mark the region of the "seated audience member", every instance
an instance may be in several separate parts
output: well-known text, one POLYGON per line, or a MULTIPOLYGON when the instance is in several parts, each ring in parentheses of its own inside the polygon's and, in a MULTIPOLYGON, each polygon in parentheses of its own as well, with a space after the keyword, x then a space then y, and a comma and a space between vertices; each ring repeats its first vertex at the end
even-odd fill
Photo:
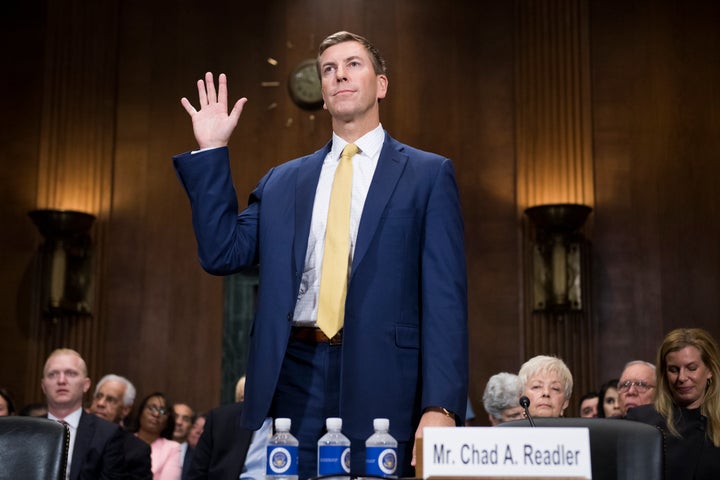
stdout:
POLYGON ((20 410, 19 415, 21 416, 42 417, 46 417, 48 412, 46 404, 40 403, 31 403, 26 405, 20 410))
POLYGON ((120 426, 83 411, 83 394, 88 391, 91 385, 91 381, 87 374, 87 365, 78 352, 64 348, 53 351, 48 358, 44 366, 41 386, 47 400, 48 410, 47 418, 63 423, 69 428, 70 434, 66 475, 68 479, 108 479, 125 478, 124 467, 123 432, 120 426))
MULTIPOLYGON (((89 412, 99 417, 122 426, 125 419, 129 416, 135 400, 136 390, 133 384, 126 378, 113 374, 109 374, 101 378, 96 387, 93 399, 89 412)), ((136 480, 151 480, 153 477, 151 469, 151 450, 148 444, 123 428, 125 471, 128 478, 136 480)))
POLYGON ((638 360, 627 363, 619 379, 618 386, 620 416, 624 417, 631 408, 652 403, 656 392, 655 378, 656 374, 655 367, 652 363, 638 360))
POLYGON ((180 452, 180 444, 172 440, 175 423, 173 413, 163 393, 156 392, 145 397, 139 406, 136 435, 151 446, 151 467, 154 480, 177 480, 181 479, 180 452))
POLYGON ((627 412, 627 418, 657 426, 665 433, 665 480, 720 479, 720 391, 716 382, 720 376, 720 349, 717 342, 707 331, 696 328, 674 330, 667 334, 658 350, 657 359, 658 370, 656 375, 657 393, 653 404, 635 407, 627 412))
POLYGON ((182 473, 181 478, 186 478, 191 458, 194 450, 189 445, 187 440, 191 428, 195 418, 195 412, 188 404, 182 403, 174 403, 173 408, 175 422, 175 426, 172 439, 180 444, 181 450, 181 465, 182 473))
POLYGON ((598 393, 594 392, 589 392, 585 394, 580 398, 579 410, 581 418, 598 418, 598 410, 599 398, 598 393))
POLYGON ((561 417, 568 406, 572 392, 573 382, 571 372, 563 361, 557 357, 540 355, 530 359, 522 365, 518 374, 522 387, 522 394, 528 397, 530 404, 528 409, 531 416, 536 417, 561 417))
POLYGON ((242 404, 237 402, 213 409, 207 415, 203 432, 196 446, 187 479, 192 480, 260 479, 265 478, 266 453, 267 444, 272 432, 272 418, 266 418, 260 429, 255 432, 243 428, 240 424, 240 417, 242 410, 242 404))
POLYGON ((189 447, 194 449, 198 443, 199 439, 203 432, 206 419, 206 413, 201 413, 196 415, 195 421, 194 421, 188 436, 188 441, 189 447))
POLYGON ((15 415, 15 405, 13 397, 7 389, 0 387, 0 416, 6 416, 15 415))
POLYGON ((600 386, 599 397, 598 418, 608 418, 620 416, 620 412, 617 387, 618 383, 618 379, 612 379, 600 386))
POLYGON ((487 413, 491 425, 495 425, 509 421, 523 418, 523 410, 519 403, 519 399, 522 394, 520 381, 517 375, 505 372, 501 372, 490 377, 486 385, 483 395, 483 405, 487 413))

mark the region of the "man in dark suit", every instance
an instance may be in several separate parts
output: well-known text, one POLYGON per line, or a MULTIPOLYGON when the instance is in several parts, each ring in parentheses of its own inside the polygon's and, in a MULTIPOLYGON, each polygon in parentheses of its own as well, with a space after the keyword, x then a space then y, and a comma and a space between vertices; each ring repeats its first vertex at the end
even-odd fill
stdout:
POLYGON ((83 395, 90 387, 90 380, 87 375, 87 367, 79 353, 70 349, 58 349, 51 353, 45 364, 41 384, 42 389, 46 396, 48 407, 48 418, 66 424, 70 431, 70 442, 68 456, 68 480, 124 479, 123 432, 119 426, 83 411, 82 406, 83 395))
MULTIPOLYGON (((101 378, 96 387, 92 403, 89 412, 110 422, 115 423, 123 427, 123 423, 132 410, 136 394, 136 390, 134 386, 127 378, 112 374, 108 374, 101 378)), ((152 480, 151 461, 151 446, 137 437, 132 433, 123 429, 124 461, 124 468, 128 479, 141 480, 152 480)))
POLYGON ((257 263, 260 280, 248 362, 243 427, 257 430, 266 417, 290 417, 293 434, 300 440, 300 478, 315 475, 315 444, 323 432, 326 416, 342 417, 343 430, 352 442, 352 472, 364 472, 364 440, 372 433, 373 417, 389 417, 391 433, 398 439, 399 475, 412 476, 414 440, 422 435, 423 427, 463 425, 466 406, 468 375, 467 342, 467 293, 463 225, 454 169, 449 159, 404 145, 387 135, 379 121, 379 103, 389 88, 385 64, 377 49, 361 36, 341 31, 322 41, 318 55, 322 100, 332 119, 333 139, 321 150, 270 169, 251 194, 248 207, 240 214, 230 172, 227 145, 247 99, 238 100, 228 115, 226 76, 219 75, 217 92, 211 72, 198 82, 200 109, 196 110, 185 97, 180 101, 191 117, 199 150, 174 157, 177 174, 190 199, 201 264, 211 274, 229 274, 257 263), (326 292, 336 289, 340 294, 328 301, 326 292), (337 178, 350 187, 335 188, 337 178), (338 201, 344 205, 342 212, 335 212, 338 201))
MULTIPOLYGON (((203 432, 194 450, 187 478, 189 480, 237 480, 247 468, 245 464, 249 449, 253 439, 253 431, 242 427, 241 421, 242 403, 233 403, 212 409, 207 416, 203 432)), ((268 441, 258 438, 257 449, 263 459, 264 449, 268 441)), ((255 478, 263 478, 264 472, 264 462, 252 467, 260 476, 255 478)))
POLYGON ((180 444, 182 467, 181 480, 186 480, 193 453, 193 449, 188 442, 188 437, 192 426, 196 417, 194 410, 188 404, 177 402, 172 407, 174 412, 175 422, 175 426, 172 439, 180 444))

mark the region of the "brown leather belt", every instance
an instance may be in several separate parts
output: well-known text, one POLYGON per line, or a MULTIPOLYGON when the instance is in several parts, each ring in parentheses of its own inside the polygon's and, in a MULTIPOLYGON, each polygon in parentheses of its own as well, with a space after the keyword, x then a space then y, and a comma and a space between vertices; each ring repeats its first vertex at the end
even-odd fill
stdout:
POLYGON ((320 343, 327 343, 331 345, 342 345, 342 329, 330 339, 323 333, 321 329, 314 327, 301 327, 297 326, 291 328, 291 336, 293 339, 307 343, 311 343, 315 344, 320 343))

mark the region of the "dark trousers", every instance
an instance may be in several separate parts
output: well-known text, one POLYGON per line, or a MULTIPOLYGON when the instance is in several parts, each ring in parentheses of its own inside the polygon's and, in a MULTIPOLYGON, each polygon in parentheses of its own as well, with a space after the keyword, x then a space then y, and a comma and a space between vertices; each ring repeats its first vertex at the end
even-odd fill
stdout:
POLYGON ((317 442, 325 432, 325 418, 339 416, 339 391, 341 352, 342 346, 321 343, 315 344, 302 342, 291 338, 283 364, 271 411, 273 418, 287 417, 292 419, 291 432, 299 441, 299 478, 303 480, 317 475, 317 442))
MULTIPOLYGON (((326 433, 325 424, 326 417, 339 417, 340 405, 341 345, 330 345, 325 343, 311 344, 290 338, 270 413, 273 418, 286 417, 292 419, 291 432, 299 441, 299 480, 306 480, 317 475, 317 441, 326 433)), ((351 474, 361 474, 365 472, 365 439, 351 438, 351 474)), ((398 447, 398 476, 412 476, 414 472, 409 465, 413 443, 400 440, 398 447)))

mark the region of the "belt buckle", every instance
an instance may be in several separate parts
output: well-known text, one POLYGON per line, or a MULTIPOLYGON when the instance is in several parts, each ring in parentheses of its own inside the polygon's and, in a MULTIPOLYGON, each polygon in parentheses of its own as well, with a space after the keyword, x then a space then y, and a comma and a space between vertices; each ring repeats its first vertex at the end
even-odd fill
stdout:
POLYGON ((328 339, 328 344, 331 345, 341 345, 342 343, 342 330, 339 330, 333 337, 328 339))

